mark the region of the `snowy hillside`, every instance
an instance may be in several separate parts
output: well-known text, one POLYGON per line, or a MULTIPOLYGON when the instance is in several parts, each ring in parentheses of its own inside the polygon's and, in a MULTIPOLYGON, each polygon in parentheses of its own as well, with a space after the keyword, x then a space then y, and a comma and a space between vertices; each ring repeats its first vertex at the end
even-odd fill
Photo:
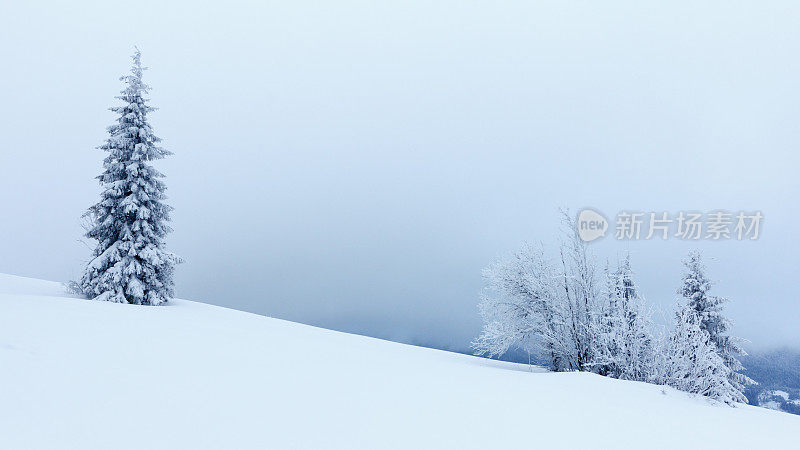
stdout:
POLYGON ((459 449, 552 448, 786 448, 800 444, 800 417, 745 405, 731 409, 668 388, 615 380, 586 373, 551 373, 522 366, 340 333, 179 299, 164 307, 143 307, 75 299, 63 294, 59 284, 0 274, 0 448, 153 449, 159 448, 364 449, 401 448, 459 449))

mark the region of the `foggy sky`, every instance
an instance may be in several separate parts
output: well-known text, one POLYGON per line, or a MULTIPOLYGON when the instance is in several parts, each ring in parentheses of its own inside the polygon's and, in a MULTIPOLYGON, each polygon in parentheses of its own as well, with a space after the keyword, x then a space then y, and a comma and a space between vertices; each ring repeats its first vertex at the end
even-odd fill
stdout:
POLYGON ((464 351, 481 326, 476 309, 483 267, 529 240, 555 250, 559 207, 593 207, 611 217, 620 211, 759 210, 766 216, 758 242, 617 241, 606 238, 590 246, 600 260, 615 259, 629 249, 639 285, 649 301, 669 312, 680 280, 681 259, 691 247, 704 249, 716 294, 731 297, 727 312, 737 322, 733 331, 760 346, 800 343, 800 304, 796 287, 800 184, 797 180, 800 97, 800 6, 797 2, 741 3, 668 2, 658 6, 632 2, 348 2, 171 2, 68 2, 29 4, 6 2, 0 12, 0 207, 0 272, 56 280, 78 277, 94 244, 81 241, 80 215, 97 199, 105 129, 115 118, 111 112, 135 44, 142 50, 146 81, 153 87, 151 124, 174 156, 156 164, 167 176, 169 202, 175 209, 169 247, 187 261, 176 269, 178 296, 335 329, 464 351))

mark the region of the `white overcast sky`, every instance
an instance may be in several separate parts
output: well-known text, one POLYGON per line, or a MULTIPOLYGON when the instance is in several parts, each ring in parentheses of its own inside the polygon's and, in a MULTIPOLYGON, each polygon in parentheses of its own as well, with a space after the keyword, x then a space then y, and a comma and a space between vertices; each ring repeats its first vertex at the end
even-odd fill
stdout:
POLYGON ((684 254, 693 246, 704 249, 717 293, 731 298, 728 312, 737 322, 734 332, 760 345, 800 344, 798 277, 798 139, 800 135, 800 2, 483 2, 459 1, 107 2, 5 2, 0 9, 0 272, 58 280, 78 276, 91 251, 81 241, 80 214, 96 200, 105 129, 134 45, 141 48, 155 107, 150 123, 175 155, 157 166, 168 175, 170 202, 176 209, 169 246, 187 260, 177 272, 177 292, 183 297, 327 327, 409 342, 464 350, 480 328, 476 307, 483 266, 527 241, 553 243, 558 229, 558 208, 591 206, 611 217, 620 211, 761 210, 765 217, 759 241, 686 243, 677 240, 622 243, 607 238, 591 246, 601 260, 629 250, 645 297, 668 311, 673 304, 684 254))

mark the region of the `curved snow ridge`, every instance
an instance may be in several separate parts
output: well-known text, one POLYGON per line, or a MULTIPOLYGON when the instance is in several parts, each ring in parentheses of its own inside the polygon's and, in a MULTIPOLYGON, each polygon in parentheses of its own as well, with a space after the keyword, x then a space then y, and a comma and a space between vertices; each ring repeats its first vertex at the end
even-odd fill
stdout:
POLYGON ((665 387, 610 379, 586 373, 548 373, 539 368, 530 374, 528 366, 501 362, 352 335, 178 299, 168 306, 138 306, 65 298, 57 283, 0 275, 0 384, 0 448, 195 449, 488 449, 540 447, 555 448, 791 448, 800 429, 800 417, 745 405, 731 408, 665 387))
POLYGON ((36 295, 60 297, 76 297, 67 292, 62 283, 0 273, 0 294, 29 295, 36 295))

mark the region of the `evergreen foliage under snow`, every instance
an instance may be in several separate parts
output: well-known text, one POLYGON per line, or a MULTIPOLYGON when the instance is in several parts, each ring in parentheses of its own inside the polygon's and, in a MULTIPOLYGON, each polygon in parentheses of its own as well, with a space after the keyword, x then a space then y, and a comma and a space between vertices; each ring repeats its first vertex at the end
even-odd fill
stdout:
POLYGON ((736 356, 744 354, 736 339, 726 334, 731 322, 720 313, 725 299, 706 294, 711 284, 705 276, 699 254, 693 252, 685 263, 687 270, 679 292, 687 301, 677 309, 675 327, 668 337, 655 338, 649 312, 634 280, 629 256, 625 257, 613 272, 609 267, 604 271, 605 283, 598 283, 596 264, 575 231, 574 222, 564 213, 564 237, 557 260, 548 259, 541 248, 527 245, 511 256, 497 261, 484 270, 485 289, 478 307, 485 324, 482 331, 472 344, 476 354, 493 357, 502 355, 514 346, 536 353, 556 371, 588 371, 616 378, 670 385, 685 391, 699 394, 730 404, 748 401, 743 394, 744 385, 754 382, 740 373, 742 367, 736 356))
POLYGON ((171 154, 158 145, 160 141, 147 121, 147 114, 155 109, 148 105, 146 95, 150 88, 142 80, 141 53, 136 50, 130 74, 122 77, 126 87, 118 97, 124 104, 110 109, 119 115, 116 123, 108 128, 109 137, 100 148, 108 153, 103 163, 104 171, 98 178, 102 187, 101 199, 86 214, 92 222, 86 236, 97 241, 97 247, 80 281, 80 287, 84 294, 94 299, 123 303, 154 305, 165 303, 173 297, 173 269, 179 258, 165 249, 165 237, 171 230, 168 225, 171 207, 164 203, 166 186, 162 180, 163 176, 149 163, 171 154))
POLYGON ((744 368, 736 356, 747 356, 741 345, 741 340, 727 334, 732 322, 721 313, 727 300, 723 297, 712 296, 708 294, 712 284, 705 274, 705 269, 699 252, 694 251, 690 253, 684 264, 686 269, 681 286, 677 292, 687 300, 687 306, 695 312, 699 320, 699 327, 707 333, 717 352, 729 370, 729 380, 731 385, 743 395, 746 385, 756 383, 741 372, 744 368))
POLYGON ((677 311, 675 328, 670 336, 667 359, 667 384, 684 391, 703 395, 730 404, 738 402, 746 403, 747 399, 741 391, 730 382, 731 369, 725 364, 709 334, 701 326, 701 319, 691 306, 686 306, 677 311))
POLYGON ((630 255, 626 256, 615 271, 610 273, 606 270, 607 284, 599 320, 600 327, 598 361, 600 368, 599 373, 617 378, 641 381, 651 381, 655 376, 654 363, 654 339, 652 333, 652 325, 644 300, 640 295, 633 279, 633 274, 630 263, 630 255))

